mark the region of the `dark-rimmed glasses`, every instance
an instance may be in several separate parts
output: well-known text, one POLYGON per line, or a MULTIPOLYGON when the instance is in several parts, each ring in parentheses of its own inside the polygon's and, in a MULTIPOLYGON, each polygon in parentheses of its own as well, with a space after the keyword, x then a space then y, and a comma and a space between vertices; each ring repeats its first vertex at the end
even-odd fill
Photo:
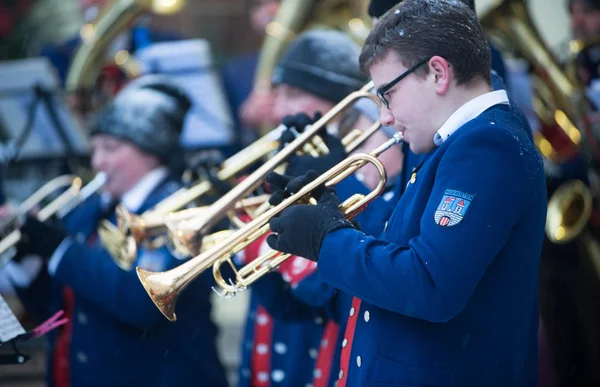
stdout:
POLYGON ((377 90, 377 94, 384 106, 389 110, 389 100, 385 96, 386 93, 399 82, 418 68, 429 61, 432 58, 425 58, 418 62, 396 78, 384 86, 377 90))

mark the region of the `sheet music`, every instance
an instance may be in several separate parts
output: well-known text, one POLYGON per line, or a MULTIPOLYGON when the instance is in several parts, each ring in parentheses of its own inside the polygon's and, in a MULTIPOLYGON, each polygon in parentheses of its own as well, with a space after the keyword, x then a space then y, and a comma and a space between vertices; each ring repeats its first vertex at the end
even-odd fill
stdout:
POLYGON ((26 332, 19 322, 18 320, 1 295, 0 296, 0 342, 7 342, 19 335, 27 333, 26 332))

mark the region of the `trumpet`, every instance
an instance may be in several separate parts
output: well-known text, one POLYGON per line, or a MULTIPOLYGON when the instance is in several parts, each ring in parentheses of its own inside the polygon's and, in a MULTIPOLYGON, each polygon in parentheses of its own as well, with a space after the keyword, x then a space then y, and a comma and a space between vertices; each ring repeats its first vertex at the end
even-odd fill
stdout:
MULTIPOLYGON (((173 234, 170 238, 192 255, 196 254, 200 249, 203 237, 234 208, 236 203, 260 186, 267 174, 274 170, 313 139, 325 126, 360 98, 368 98, 379 104, 378 99, 368 91, 373 88, 373 83, 369 82, 359 90, 350 94, 329 111, 286 146, 235 187, 210 206, 205 216, 189 220, 176 225, 167 225, 169 232, 173 234)), ((353 139, 345 148, 348 153, 352 152, 381 127, 380 122, 376 122, 359 135, 353 137, 353 139)))
MULTIPOLYGON (((99 237, 115 263, 123 270, 130 270, 135 262, 139 245, 149 249, 156 249, 166 245, 180 255, 187 255, 185 248, 177 245, 177 241, 169 240, 169 235, 165 235, 166 224, 170 223, 177 224, 186 220, 201 216, 208 210, 208 206, 191 208, 155 216, 134 215, 127 211, 121 204, 116 208, 117 218, 117 226, 104 219, 98 228, 99 237), (119 223, 122 219, 126 220, 128 226, 119 223), (127 233, 122 233, 126 227, 127 233)), ((237 203, 234 210, 230 211, 229 216, 233 224, 239 227, 246 223, 237 216, 237 211, 243 210, 252 217, 267 202, 269 195, 265 194, 245 199, 237 203)), ((213 245, 215 241, 219 241, 229 230, 206 235, 202 248, 206 248, 213 245)))
MULTIPOLYGON (((74 175, 64 175, 57 177, 43 185, 21 204, 15 214, 5 221, 0 226, 0 234, 5 235, 0 241, 0 256, 4 256, 4 253, 13 248, 20 241, 22 236, 18 224, 21 218, 45 200, 62 189, 67 189, 38 212, 37 219, 42 222, 48 220, 51 216, 56 215, 60 218, 64 217, 88 197, 102 187, 106 182, 106 175, 100 172, 95 178, 82 188, 82 179, 74 175)), ((13 257, 7 258, 0 258, 0 266, 8 262, 13 257)))
POLYGON ((223 242, 216 245, 192 259, 173 269, 162 273, 153 273, 140 268, 136 268, 139 279, 152 300, 166 318, 172 321, 176 321, 175 304, 180 294, 194 278, 212 266, 215 279, 221 289, 217 291, 221 296, 230 297, 243 290, 287 259, 291 255, 273 251, 256 259, 238 271, 231 260, 234 255, 269 231, 269 221, 291 205, 310 202, 312 191, 320 186, 332 187, 367 164, 372 163, 377 169, 380 175, 379 184, 367 195, 355 194, 340 205, 340 209, 347 219, 351 219, 366 208, 368 204, 384 191, 387 179, 385 168, 377 158, 382 153, 391 147, 403 141, 401 134, 397 132, 395 136, 369 154, 359 154, 350 156, 304 187, 298 192, 264 213, 237 231, 228 236, 223 242), (220 268, 227 261, 236 274, 236 281, 228 283, 221 274, 220 268))

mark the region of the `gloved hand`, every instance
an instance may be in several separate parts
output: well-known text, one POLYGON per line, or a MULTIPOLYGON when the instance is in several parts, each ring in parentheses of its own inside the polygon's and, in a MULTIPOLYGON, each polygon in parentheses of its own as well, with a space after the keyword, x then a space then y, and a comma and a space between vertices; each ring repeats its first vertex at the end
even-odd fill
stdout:
MULTIPOLYGON (((329 149, 329 153, 323 156, 315 157, 308 155, 294 155, 290 157, 286 171, 286 175, 294 177, 304 174, 309 170, 314 170, 320 175, 347 157, 347 155, 340 139, 328 133, 325 127, 319 133, 325 144, 329 149)), ((289 128, 293 128, 299 133, 303 133, 307 126, 319 120, 322 116, 320 112, 316 112, 312 120, 308 115, 301 113, 291 116, 284 117, 282 123, 289 128)), ((280 149, 291 142, 296 138, 291 129, 286 129, 282 134, 280 138, 280 149)))
POLYGON ((283 118, 282 123, 286 128, 282 133, 279 140, 279 150, 295 140, 297 136, 294 132, 299 134, 303 133, 307 126, 312 124, 322 117, 321 112, 316 112, 312 120, 306 113, 300 113, 293 115, 288 115, 283 118))
MULTIPOLYGON (((269 173, 266 177, 266 181, 270 184, 272 192, 269 202, 272 206, 277 206, 285 199, 301 190, 305 186, 313 181, 319 176, 316 171, 310 170, 305 174, 300 176, 294 177, 286 175, 281 175, 275 172, 269 173)), ((317 200, 319 200, 324 190, 324 185, 321 185, 312 192, 311 196, 317 200)))
POLYGON ((270 247, 281 252, 288 253, 306 258, 316 262, 319 257, 320 249, 325 238, 329 233, 342 228, 353 228, 352 223, 345 218, 338 208, 339 201, 335 192, 332 188, 326 188, 320 198, 317 205, 301 204, 293 205, 287 208, 278 216, 270 219, 270 228, 273 233, 267 237, 267 242, 270 247))
POLYGON ((25 221, 20 230, 22 235, 20 240, 16 246, 17 252, 13 260, 17 262, 25 256, 30 255, 37 255, 43 258, 50 258, 56 249, 60 244, 68 235, 65 231, 57 227, 41 222, 32 216, 27 216, 25 221))
POLYGON ((329 149, 329 153, 323 156, 317 157, 313 157, 309 155, 294 155, 288 160, 288 164, 286 170, 286 174, 290 176, 298 176, 304 174, 310 170, 316 171, 320 175, 322 174, 345 159, 347 155, 344 147, 341 141, 336 137, 325 132, 322 136, 325 143, 329 149))

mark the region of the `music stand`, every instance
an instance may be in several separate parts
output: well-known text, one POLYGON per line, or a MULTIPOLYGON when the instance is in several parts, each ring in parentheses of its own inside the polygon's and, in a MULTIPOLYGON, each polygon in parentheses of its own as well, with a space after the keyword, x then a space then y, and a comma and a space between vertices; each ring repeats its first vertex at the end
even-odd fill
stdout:
POLYGON ((209 43, 204 40, 193 39, 155 43, 143 49, 137 51, 135 56, 141 67, 142 74, 155 73, 168 75, 187 91, 193 102, 185 121, 180 143, 184 149, 190 150, 225 147, 231 144, 234 140, 234 125, 223 87, 214 61, 209 43))
POLYGON ((57 75, 47 58, 40 57, 30 59, 0 62, 0 136, 4 144, 0 149, 0 160, 4 165, 14 160, 33 160, 63 158, 88 155, 89 144, 86 135, 67 107, 63 104, 57 75))

